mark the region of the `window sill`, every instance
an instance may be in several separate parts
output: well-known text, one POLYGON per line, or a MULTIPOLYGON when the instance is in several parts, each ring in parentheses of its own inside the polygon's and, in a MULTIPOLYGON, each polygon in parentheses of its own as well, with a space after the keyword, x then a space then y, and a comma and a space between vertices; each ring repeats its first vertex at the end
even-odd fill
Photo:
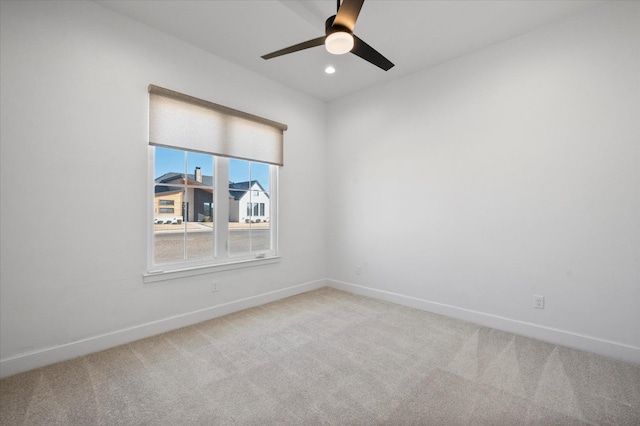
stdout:
POLYGON ((262 258, 250 259, 214 265, 207 265, 178 269, 168 270, 148 271, 143 274, 143 281, 145 284, 194 276, 220 272, 236 269, 266 265, 280 262, 281 256, 274 256, 262 258))

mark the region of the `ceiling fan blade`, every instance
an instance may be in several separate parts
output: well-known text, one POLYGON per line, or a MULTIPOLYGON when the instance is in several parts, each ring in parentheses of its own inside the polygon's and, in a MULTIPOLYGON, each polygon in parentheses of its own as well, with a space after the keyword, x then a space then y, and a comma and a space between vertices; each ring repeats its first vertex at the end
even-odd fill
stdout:
POLYGON ((354 30, 355 24, 363 4, 365 0, 343 0, 335 18, 333 25, 337 25, 342 26, 348 28, 352 33, 354 30))
POLYGON ((394 64, 377 51, 355 35, 353 35, 354 39, 354 46, 350 53, 352 53, 386 71, 387 71, 394 66, 394 64))
POLYGON ((303 50, 314 47, 319 46, 324 44, 326 36, 323 36, 318 38, 306 41, 274 52, 261 56, 265 60, 288 54, 303 50))

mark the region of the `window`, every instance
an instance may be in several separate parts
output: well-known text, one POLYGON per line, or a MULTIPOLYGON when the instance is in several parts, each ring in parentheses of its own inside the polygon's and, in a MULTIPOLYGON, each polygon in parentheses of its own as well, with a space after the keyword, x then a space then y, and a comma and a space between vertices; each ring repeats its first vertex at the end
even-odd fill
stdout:
MULTIPOLYGON (((252 203, 248 202, 247 205, 247 216, 259 216, 264 217, 265 215, 265 204, 267 203, 252 203)), ((268 194, 264 194, 266 195, 264 196, 268 198, 268 194)))
POLYGON ((231 264, 238 265, 251 261, 277 257, 277 184, 278 170, 282 163, 282 135, 287 126, 154 86, 150 86, 150 182, 150 205, 154 206, 150 228, 148 272, 146 276, 175 271, 186 271, 231 264), (181 211, 176 211, 175 206, 181 206, 181 211))
POLYGON ((265 203, 247 203, 247 216, 265 216, 265 203))

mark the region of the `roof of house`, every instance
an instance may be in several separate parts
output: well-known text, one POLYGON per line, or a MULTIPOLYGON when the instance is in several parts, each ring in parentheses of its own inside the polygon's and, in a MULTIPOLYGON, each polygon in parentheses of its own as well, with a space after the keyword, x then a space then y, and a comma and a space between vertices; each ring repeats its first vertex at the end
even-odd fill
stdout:
MULTIPOLYGON (((155 179, 156 183, 165 183, 169 184, 178 179, 183 179, 184 175, 183 173, 169 172, 155 179)), ((200 183, 206 186, 213 186, 213 176, 202 175, 202 182, 197 182, 194 174, 187 174, 187 179, 190 184, 194 184, 200 183)))
POLYGON ((181 189, 164 185, 157 185, 156 184, 154 193, 157 194, 162 194, 167 195, 173 193, 181 192, 181 189))
MULTIPOLYGON (((235 182, 229 182, 229 193, 236 201, 241 199, 245 195, 249 189, 253 188, 256 184, 260 189, 260 190, 264 192, 264 189, 260 183, 256 179, 251 181, 247 181, 234 183, 235 182)), ((265 193, 268 196, 269 195, 265 193)))

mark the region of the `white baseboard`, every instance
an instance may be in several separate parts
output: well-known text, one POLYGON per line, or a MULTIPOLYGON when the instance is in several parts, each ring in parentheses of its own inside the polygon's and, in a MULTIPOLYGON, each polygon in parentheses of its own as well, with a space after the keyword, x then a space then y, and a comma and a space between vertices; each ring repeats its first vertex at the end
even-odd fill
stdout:
POLYGON ((111 332, 56 346, 21 354, 0 360, 0 377, 5 377, 33 369, 113 347, 211 319, 242 310, 327 286, 327 281, 323 279, 289 287, 225 303, 199 310, 111 332))
POLYGON ((335 280, 318 280, 225 303, 199 310, 56 346, 21 354, 0 360, 0 377, 4 377, 113 347, 249 308, 327 286, 357 294, 451 317, 541 340, 590 352, 640 365, 640 348, 633 346, 507 318, 381 290, 335 280))
POLYGON ((327 279, 328 286, 360 295, 463 320, 484 326, 501 330, 533 338, 555 344, 586 351, 635 364, 640 364, 640 348, 638 347, 554 328, 539 325, 481 312, 471 310, 377 289, 340 281, 327 279))

